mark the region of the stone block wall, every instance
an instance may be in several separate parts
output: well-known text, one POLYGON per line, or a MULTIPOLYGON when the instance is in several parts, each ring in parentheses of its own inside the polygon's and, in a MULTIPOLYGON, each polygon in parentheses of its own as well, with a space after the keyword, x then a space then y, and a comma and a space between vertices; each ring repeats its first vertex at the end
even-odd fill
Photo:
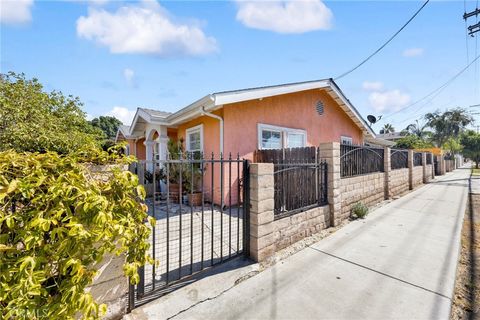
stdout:
POLYGON ((433 164, 427 164, 425 167, 424 182, 428 182, 432 180, 433 178, 433 173, 434 167, 433 169, 433 164))
POLYGON ((412 188, 414 188, 422 184, 423 184, 423 166, 416 166, 412 168, 412 188))
POLYGON ((340 167, 340 146, 338 142, 320 144, 320 158, 327 162, 328 184, 328 205, 293 214, 283 218, 275 219, 274 210, 274 164, 262 163, 253 163, 250 167, 250 256, 257 261, 264 261, 276 252, 328 227, 335 226, 342 221, 350 217, 352 205, 360 201, 369 207, 374 206, 386 199, 401 195, 433 178, 433 165, 426 165, 426 153, 422 155, 423 166, 413 166, 413 150, 408 151, 408 168, 391 170, 390 149, 385 147, 384 172, 380 172, 345 178, 341 178, 340 167))
POLYGON ((302 239, 318 232, 328 227, 329 225, 329 217, 330 211, 328 205, 315 208, 289 216, 276 220, 273 223, 275 252, 289 246, 302 239))
POLYGON ((391 195, 392 197, 401 195, 409 191, 409 170, 408 168, 404 168, 402 169, 392 170, 390 174, 391 176, 390 186, 391 190, 391 195))
POLYGON ((341 219, 349 218, 352 205, 358 202, 362 202, 368 206, 372 206, 384 200, 385 196, 385 182, 384 184, 385 175, 382 171, 381 173, 376 173, 341 179, 340 185, 341 199, 341 219))

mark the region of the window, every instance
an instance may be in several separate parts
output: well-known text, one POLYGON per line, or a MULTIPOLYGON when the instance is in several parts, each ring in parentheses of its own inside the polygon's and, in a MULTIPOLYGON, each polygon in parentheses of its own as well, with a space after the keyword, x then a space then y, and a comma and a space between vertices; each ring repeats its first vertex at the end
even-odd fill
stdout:
POLYGON ((306 147, 306 131, 299 129, 294 129, 281 127, 263 124, 258 124, 258 139, 259 149, 274 149, 289 148, 306 147))
POLYGON ((301 133, 288 133, 287 131, 287 147, 289 148, 304 147, 305 145, 305 135, 301 133))
POLYGON ((263 149, 277 149, 282 147, 282 144, 281 131, 276 131, 265 129, 263 129, 261 134, 262 136, 262 140, 261 145, 263 149))
POLYGON ((202 152, 203 150, 203 125, 198 125, 198 126, 190 128, 186 130, 186 145, 187 151, 192 152, 202 152))
POLYGON ((353 139, 350 137, 345 136, 341 136, 341 144, 348 145, 353 145, 353 139))

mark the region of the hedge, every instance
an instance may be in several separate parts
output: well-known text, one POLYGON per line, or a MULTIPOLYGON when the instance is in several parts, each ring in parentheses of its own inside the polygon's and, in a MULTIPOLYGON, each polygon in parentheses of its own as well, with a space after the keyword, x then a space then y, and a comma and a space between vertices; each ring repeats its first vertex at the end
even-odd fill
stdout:
POLYGON ((139 186, 137 176, 121 168, 133 159, 99 151, 84 152, 63 156, 50 152, 42 154, 36 153, 17 153, 13 151, 0 152, 0 319, 72 319, 80 316, 85 319, 98 319, 106 310, 106 306, 97 304, 85 288, 91 284, 96 273, 94 266, 106 253, 126 254, 124 272, 134 283, 138 282, 137 268, 152 260, 147 254, 151 220, 147 223, 146 205, 141 202, 144 197, 143 187, 139 186), (106 179, 97 179, 88 168, 88 163, 105 163, 114 161, 117 165, 110 170, 110 177, 106 179))

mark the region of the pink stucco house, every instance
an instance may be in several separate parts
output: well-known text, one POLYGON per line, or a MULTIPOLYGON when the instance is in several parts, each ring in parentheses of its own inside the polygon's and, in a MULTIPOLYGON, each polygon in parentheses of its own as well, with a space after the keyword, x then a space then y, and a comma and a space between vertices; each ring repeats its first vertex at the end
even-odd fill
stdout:
MULTIPOLYGON (((128 153, 134 155, 140 160, 165 160, 167 156, 167 143, 169 139, 183 141, 186 151, 201 151, 209 158, 213 152, 216 158, 222 153, 227 157, 231 153, 233 157, 239 156, 252 161, 255 149, 271 149, 316 146, 324 142, 340 142, 352 144, 362 144, 375 138, 376 135, 332 79, 320 80, 294 83, 213 93, 209 94, 174 113, 169 113, 150 109, 138 108, 135 116, 130 126, 120 126, 117 136, 117 141, 124 140, 128 142, 128 153)), ((214 202, 219 203, 220 193, 214 192, 214 202)), ((215 172, 215 180, 219 180, 219 174, 215 172)), ((210 178, 206 178, 208 190, 210 178)), ((236 185, 236 175, 232 183, 236 185)))
POLYGON ((311 146, 315 146, 321 143, 334 141, 357 144, 362 144, 367 140, 373 139, 375 135, 370 127, 332 79, 319 80, 221 92, 209 94, 174 113, 138 108, 131 126, 120 126, 116 140, 126 140, 129 145, 129 153, 143 160, 166 159, 166 146, 168 139, 183 139, 186 151, 201 151, 207 154, 231 153, 251 160, 255 149, 311 146))

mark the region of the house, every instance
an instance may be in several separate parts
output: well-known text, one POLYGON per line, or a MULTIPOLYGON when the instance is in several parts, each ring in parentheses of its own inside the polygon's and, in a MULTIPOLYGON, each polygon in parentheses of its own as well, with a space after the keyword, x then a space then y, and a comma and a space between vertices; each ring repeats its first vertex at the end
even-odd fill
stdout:
POLYGON ((374 132, 332 79, 319 80, 220 92, 209 94, 174 113, 169 113, 139 107, 130 126, 121 126, 118 131, 117 141, 124 140, 128 141, 128 152, 141 160, 163 160, 167 158, 167 142, 171 139, 183 142, 185 150, 192 152, 201 151, 208 157, 213 153, 217 158, 221 153, 226 157, 230 155, 252 160, 255 149, 269 149, 317 146, 321 143, 334 141, 350 144, 364 144, 366 138, 375 139, 374 132))
POLYGON ((183 140, 186 151, 201 151, 205 154, 239 154, 242 158, 252 159, 254 150, 258 149, 292 147, 314 146, 324 142, 336 141, 346 143, 363 144, 366 138, 375 139, 374 132, 332 79, 319 80, 212 93, 173 113, 142 108, 138 108, 131 125, 119 127, 117 141, 126 140, 129 145, 129 153, 143 160, 166 159, 168 139, 183 140))

